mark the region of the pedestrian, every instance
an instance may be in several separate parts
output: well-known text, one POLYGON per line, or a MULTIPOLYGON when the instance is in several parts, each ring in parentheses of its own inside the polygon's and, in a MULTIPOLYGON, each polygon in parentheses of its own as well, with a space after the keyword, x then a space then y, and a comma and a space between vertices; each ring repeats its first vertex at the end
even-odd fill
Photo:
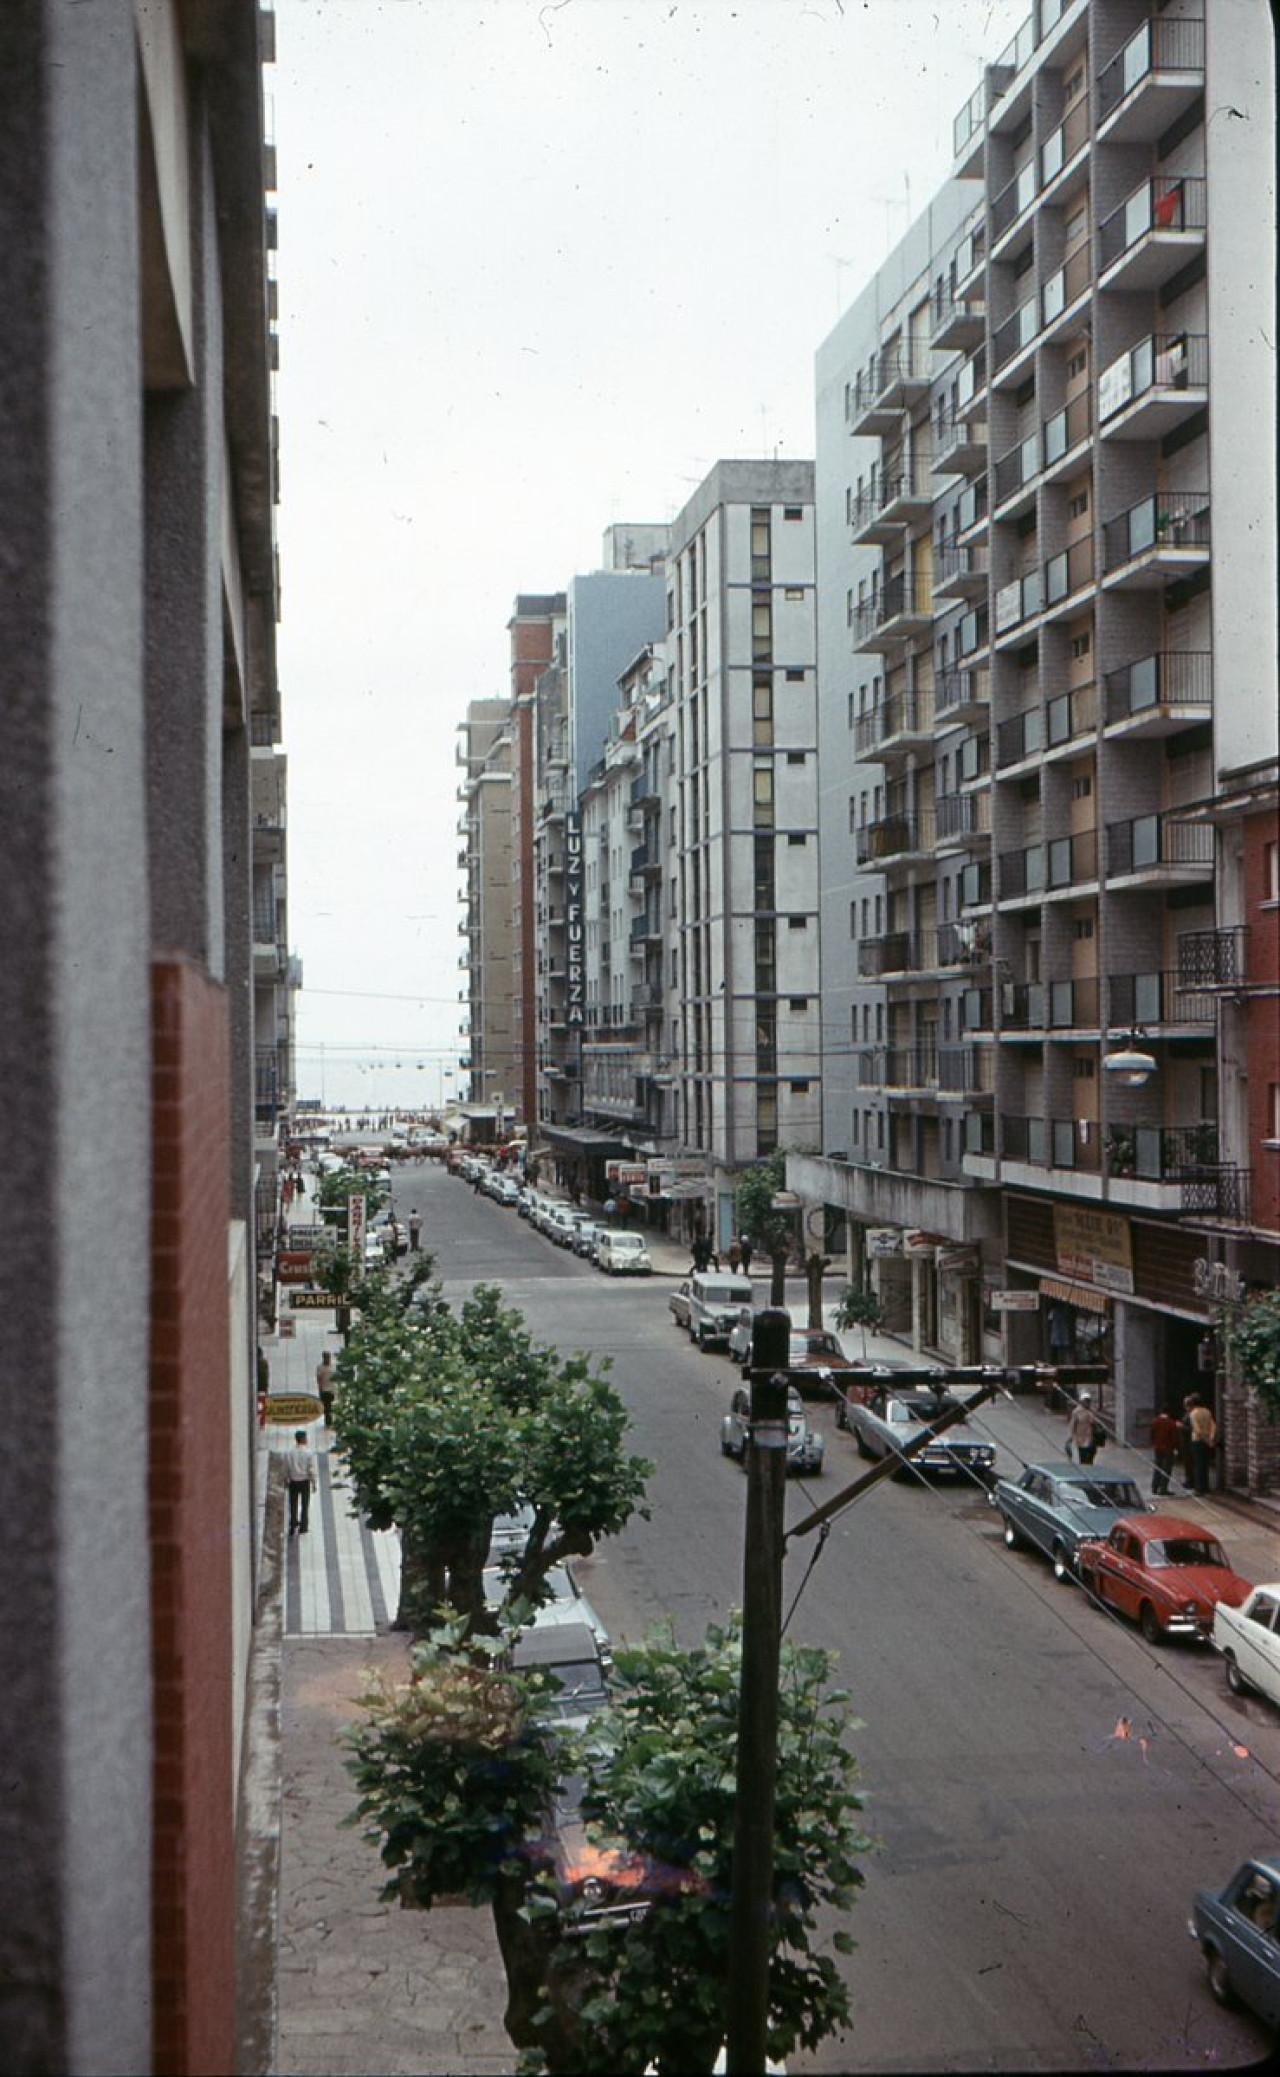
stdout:
POLYGON ((316 1371, 317 1391, 322 1403, 325 1429, 332 1427, 332 1416, 335 1392, 335 1371, 331 1353, 325 1350, 316 1371))
POLYGON ((422 1228, 422 1219, 416 1208, 411 1208, 408 1223, 409 1247, 410 1252, 419 1252, 422 1228))
POLYGON ((289 1499, 289 1534, 308 1533, 310 1496, 317 1483, 314 1457, 307 1446, 307 1434, 305 1429, 295 1430, 294 1447, 287 1452, 285 1465, 289 1499))
POLYGON ((746 1275, 750 1274, 751 1263, 753 1255, 753 1243, 745 1233, 740 1236, 739 1242, 742 1274, 746 1275))
POLYGON ((728 1262, 731 1273, 738 1274, 741 1267, 741 1245, 739 1240, 735 1238, 730 1244, 728 1251, 728 1262))
POLYGON ((1189 1493, 1193 1487, 1193 1466, 1191 1450, 1190 1417, 1193 1410, 1199 1403, 1199 1395, 1192 1393, 1184 1396, 1182 1416, 1179 1422, 1179 1446, 1184 1487, 1189 1493))
POLYGON ((1201 1401, 1198 1395, 1192 1395, 1196 1398, 1188 1418, 1188 1424, 1194 1489, 1197 1497, 1207 1497, 1212 1454, 1217 1438, 1217 1425, 1211 1409, 1201 1401))
POLYGON ((1080 1392, 1078 1404, 1073 1408, 1068 1425, 1066 1443, 1066 1452, 1070 1457, 1073 1443, 1080 1463, 1084 1467, 1093 1463, 1097 1445, 1096 1432, 1097 1428, 1092 1407, 1092 1395, 1087 1389, 1080 1392))
POLYGON ((1154 1467, 1152 1481, 1152 1496, 1167 1495, 1170 1490, 1170 1480, 1179 1445, 1179 1423, 1168 1409, 1162 1409, 1154 1416, 1151 1427, 1151 1441, 1154 1467))

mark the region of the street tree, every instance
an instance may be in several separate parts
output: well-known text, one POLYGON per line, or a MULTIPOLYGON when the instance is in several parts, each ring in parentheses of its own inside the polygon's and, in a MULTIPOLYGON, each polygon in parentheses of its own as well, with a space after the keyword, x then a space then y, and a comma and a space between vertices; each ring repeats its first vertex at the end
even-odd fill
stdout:
POLYGON ((785 1155, 779 1150, 740 1176, 735 1191, 735 1217, 738 1232, 745 1235, 756 1249, 769 1258, 771 1265, 770 1305, 781 1306, 785 1303, 785 1283, 787 1264, 794 1238, 794 1223, 790 1212, 776 1207, 774 1200, 786 1187, 785 1155))
MULTIPOLYGON (((410 1689, 366 1697, 367 1718, 348 1735, 365 1828, 392 1874, 383 1892, 428 1906, 449 1889, 492 1907, 508 1982, 507 2029, 515 2044, 556 2077, 599 2071, 710 2073, 726 2031, 741 1634, 733 1621, 690 1650, 677 1646, 670 1630, 618 1655, 615 1696, 582 1738, 564 1742, 541 1721, 536 1687, 522 1710, 512 1698, 521 1684, 504 1666, 500 1643, 483 1674, 468 1660, 461 1630, 437 1634, 415 1658, 410 1689), (599 1852, 635 1858, 651 1871, 652 1908, 640 1915, 600 1915, 563 1897, 551 1872, 547 1819, 554 1779, 573 1770, 583 1778, 582 1811, 599 1852), (539 1742, 552 1763, 540 1774, 534 1751, 539 1742)), ((820 1650, 787 1644, 781 1663, 774 1882, 770 1934, 768 2049, 774 2059, 815 2046, 849 2023, 848 1994, 833 1955, 852 1951, 847 1929, 838 1922, 825 1945, 823 1928, 848 1913, 862 1880, 859 1860, 873 1845, 862 1829, 847 1695, 831 1686, 831 1658, 820 1650)))
POLYGON ((856 1327, 861 1329, 864 1360, 867 1354, 867 1330, 877 1331, 883 1323, 884 1311, 881 1299, 869 1288, 859 1288, 852 1286, 847 1287, 835 1315, 835 1325, 841 1331, 851 1331, 856 1327))
POLYGON ((1228 1358, 1243 1383, 1255 1392, 1262 1407, 1271 1420, 1280 1419, 1280 1291, 1259 1291, 1242 1302, 1224 1307, 1219 1316, 1219 1325, 1228 1358))

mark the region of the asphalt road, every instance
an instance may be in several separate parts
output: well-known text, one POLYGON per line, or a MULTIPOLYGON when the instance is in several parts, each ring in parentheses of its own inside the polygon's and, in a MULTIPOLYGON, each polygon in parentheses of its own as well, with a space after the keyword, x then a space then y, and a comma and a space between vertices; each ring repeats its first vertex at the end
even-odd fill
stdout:
MULTIPOLYGON (((1131 1629, 1103 1616, 1034 1557, 1004 1549, 997 1518, 977 1491, 886 1482, 839 1519, 811 1571, 812 1542, 791 1545, 784 1596, 794 1637, 835 1651, 862 1726, 854 1733, 871 1830, 881 1842, 853 1917, 853 2031, 792 2065, 793 2071, 1155 2070, 1252 2065, 1268 2052, 1268 2036, 1250 2017, 1215 2006, 1186 1926, 1193 1889, 1225 1880, 1243 1854, 1280 1835, 1280 1719, 1264 1704, 1232 1705, 1213 1656, 1184 1646, 1153 1650, 1131 1629)), ((540 1338, 612 1360, 612 1376, 633 1415, 635 1446, 656 1461, 650 1516, 574 1569, 615 1636, 635 1638, 668 1614, 686 1642, 740 1601, 745 1479, 718 1451, 718 1425, 737 1374, 722 1356, 698 1354, 667 1313, 668 1283, 607 1280, 441 1169, 411 1179, 450 1299, 481 1279, 499 1282, 540 1338)), ((828 1473, 789 1501, 792 1521, 862 1468, 824 1409, 828 1473)), ((410 1201, 408 1176, 397 1179, 397 1207, 410 1201)))

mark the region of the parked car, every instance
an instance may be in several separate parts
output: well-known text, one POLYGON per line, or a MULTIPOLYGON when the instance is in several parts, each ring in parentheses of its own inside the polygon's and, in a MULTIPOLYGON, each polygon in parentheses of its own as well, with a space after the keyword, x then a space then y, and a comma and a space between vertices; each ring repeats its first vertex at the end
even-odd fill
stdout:
POLYGON ((698 1272, 683 1280, 669 1300, 669 1306, 678 1324, 683 1325, 702 1349, 714 1344, 726 1344, 742 1308, 752 1301, 752 1286, 748 1278, 711 1272, 698 1272))
POLYGON ((608 1700, 607 1672, 594 1633, 585 1621, 536 1624, 521 1634, 512 1650, 512 1666, 519 1671, 538 1669, 551 1673, 559 1691, 552 1709, 555 1722, 583 1729, 608 1700))
MULTIPOLYGON (((793 1386, 788 1391, 787 1471, 807 1475, 819 1474, 823 1467, 825 1445, 823 1436, 810 1428, 800 1394, 793 1386)), ((740 1385, 733 1393, 729 1411, 721 1423, 720 1446, 724 1455, 736 1458, 745 1470, 750 1437, 750 1389, 740 1385)))
POLYGON ((512 1206, 518 1202, 520 1190, 517 1178, 507 1173, 495 1170, 488 1180, 485 1187, 494 1201, 504 1206, 512 1206))
POLYGON ((1133 1478, 1064 1462, 1047 1465, 1029 1465, 1016 1481, 998 1480, 989 1498, 1003 1518, 1005 1543, 1011 1550, 1027 1544, 1050 1558, 1059 1581, 1074 1577, 1081 1543, 1106 1537, 1117 1520, 1150 1512, 1133 1478))
POLYGON ((573 1253, 591 1260, 599 1235, 603 1229, 594 1221, 585 1217, 579 1221, 571 1242, 573 1253))
POLYGON ((560 1902, 571 1910, 564 1929, 568 1937, 582 1936, 606 1925, 631 1922, 644 1916, 661 1900, 705 1889, 706 1879, 694 1871, 647 1855, 592 1843, 581 1810, 584 1782, 578 1776, 560 1784, 545 1835, 532 1850, 537 1863, 555 1873, 560 1902))
MULTIPOLYGON (((913 1386, 896 1392, 891 1385, 877 1381, 866 1401, 850 1400, 843 1408, 844 1426, 852 1430, 860 1457, 878 1459, 904 1451, 943 1414, 962 1402, 954 1394, 913 1386)), ((959 1476, 974 1474, 984 1478, 995 1472, 995 1446, 963 1434, 964 1419, 918 1451, 909 1463, 923 1470, 959 1476)))
MULTIPOLYGON (((837 1402, 837 1425, 847 1425, 841 1418, 841 1395, 860 1400, 870 1397, 875 1366, 847 1357, 835 1334, 826 1329, 792 1327, 786 1369, 788 1380, 804 1398, 834 1398, 837 1402)), ((728 1337, 728 1352, 746 1377, 750 1373, 756 1312, 750 1307, 742 1307, 728 1337)), ((880 1366, 882 1376, 888 1366, 880 1366)))
POLYGON ((1257 1585, 1239 1607, 1220 1602, 1214 1614, 1213 1642, 1224 1658, 1228 1685, 1237 1695, 1253 1688, 1280 1707, 1280 1583, 1257 1585))
POLYGON ((607 1274, 631 1274, 648 1276, 652 1273, 652 1260, 643 1237, 638 1233, 621 1232, 605 1229, 602 1234, 596 1256, 597 1263, 607 1274))
POLYGON ((1227 2005, 1237 1998, 1274 2030, 1280 2031, 1280 1943, 1276 1925, 1280 1912, 1280 1860, 1268 1853, 1246 1860, 1220 1892, 1203 1889, 1196 1893, 1189 1929, 1205 1957, 1210 1987, 1217 2001, 1227 2005))
POLYGON ((1223 1546, 1197 1523, 1171 1516, 1146 1514, 1135 1519, 1124 1518, 1113 1525, 1106 1541, 1084 1541, 1079 1548, 1077 1564, 1081 1584, 1100 1602, 1138 1622, 1148 1643, 1157 1644, 1172 1635, 1189 1635, 1208 1642, 1219 1602, 1238 1608, 1248 1597, 1251 1585, 1230 1568, 1223 1546))
MULTIPOLYGON (((529 1627, 552 1627, 567 1624, 584 1624, 592 1631, 603 1664, 608 1669, 612 1664, 612 1646, 608 1631, 589 1598, 581 1591, 569 1565, 552 1565, 545 1576, 550 1598, 538 1607, 529 1627)), ((485 1600, 490 1609, 499 1607, 507 1595, 514 1566, 509 1562, 488 1564, 483 1573, 485 1600)), ((522 1542, 511 1554, 517 1561, 523 1550, 522 1542)))

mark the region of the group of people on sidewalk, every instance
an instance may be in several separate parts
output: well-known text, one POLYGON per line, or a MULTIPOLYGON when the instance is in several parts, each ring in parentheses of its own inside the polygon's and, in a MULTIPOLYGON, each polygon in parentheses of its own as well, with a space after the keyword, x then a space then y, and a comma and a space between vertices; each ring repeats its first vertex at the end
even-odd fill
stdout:
MULTIPOLYGON (((1153 1463, 1152 1496, 1168 1495, 1175 1462, 1183 1454, 1187 1485, 1199 1498, 1208 1496, 1212 1456, 1217 1440, 1217 1426, 1212 1409, 1195 1392, 1185 1397, 1181 1421, 1165 1408, 1155 1414, 1151 1429, 1151 1447, 1153 1463)), ((1068 1457, 1074 1452, 1081 1465, 1090 1465, 1107 1439, 1107 1431, 1095 1414, 1091 1392, 1083 1389, 1069 1419, 1065 1446, 1068 1457)))

